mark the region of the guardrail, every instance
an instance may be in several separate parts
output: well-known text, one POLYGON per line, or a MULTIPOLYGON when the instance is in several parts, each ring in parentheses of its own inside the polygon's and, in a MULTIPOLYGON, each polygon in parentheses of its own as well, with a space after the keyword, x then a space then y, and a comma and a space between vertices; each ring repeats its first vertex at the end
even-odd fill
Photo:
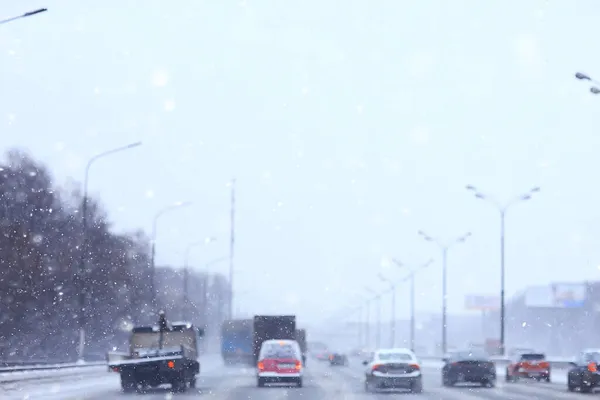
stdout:
MULTIPOLYGON (((565 357, 548 357, 547 360, 551 365, 552 367, 559 368, 569 368, 575 360, 575 358, 565 357)), ((491 361, 492 361, 498 365, 508 365, 512 359, 508 357, 490 357, 491 361)), ((442 357, 430 356, 418 356, 419 360, 436 361, 442 361, 442 357)))
POLYGON ((108 364, 103 361, 100 362, 69 363, 57 364, 18 365, 8 366, 4 367, 0 366, 0 373, 20 372, 25 371, 32 371, 55 370, 71 368, 83 368, 88 367, 103 366, 108 364))

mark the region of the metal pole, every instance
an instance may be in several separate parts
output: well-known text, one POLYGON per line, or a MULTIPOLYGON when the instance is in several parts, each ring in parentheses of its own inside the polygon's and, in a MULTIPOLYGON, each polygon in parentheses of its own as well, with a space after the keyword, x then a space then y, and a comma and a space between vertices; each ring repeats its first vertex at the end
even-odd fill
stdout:
POLYGON ((362 334, 362 304, 359 308, 358 323, 358 348, 360 349, 362 346, 363 341, 362 334))
POLYGON ((379 295, 376 297, 377 301, 377 317, 376 346, 378 348, 380 348, 381 330, 381 296, 379 295))
POLYGON ((501 273, 500 312, 500 347, 501 355, 504 356, 505 354, 505 214, 506 210, 504 208, 501 212, 501 229, 500 240, 501 262, 501 273))
MULTIPOLYGON (((89 159, 86 165, 84 176, 82 206, 81 204, 82 232, 81 231, 82 238, 79 264, 78 285, 78 297, 79 313, 78 317, 79 329, 79 335, 78 356, 79 360, 83 360, 85 344, 85 337, 86 313, 85 306, 87 294, 86 276, 86 261, 88 249, 88 196, 89 176, 90 168, 95 161, 109 155, 136 147, 140 146, 142 142, 137 142, 116 148, 97 154, 89 159)), ((33 15, 46 10, 42 9, 33 12, 24 14, 23 16, 33 15)))
POLYGON ((413 271, 410 276, 410 311, 411 309, 410 316, 410 347, 413 352, 415 351, 415 274, 413 271))
POLYGON ((94 157, 88 161, 85 169, 84 182, 84 189, 82 203, 82 241, 79 264, 80 265, 79 278, 79 291, 78 295, 79 309, 79 337, 78 356, 79 360, 84 360, 85 336, 85 328, 86 320, 85 311, 86 285, 85 280, 86 270, 85 261, 87 256, 88 240, 88 222, 87 218, 88 194, 88 184, 90 167, 96 158, 94 157))
POLYGON ((229 284, 230 288, 229 292, 229 307, 228 318, 233 320, 234 300, 234 255, 235 233, 235 184, 236 180, 234 178, 231 183, 231 198, 230 221, 230 237, 229 272, 229 284))
POLYGON ((152 310, 155 310, 157 305, 157 296, 155 282, 155 263, 156 245, 157 227, 158 217, 162 214, 158 213, 153 220, 152 231, 151 236, 151 247, 150 270, 150 280, 151 302, 151 306, 152 310))
POLYGON ((443 354, 447 354, 447 254, 448 248, 446 245, 443 249, 443 272, 442 293, 443 298, 442 305, 442 350, 443 354))
POLYGON ((366 348, 369 349, 370 345, 370 300, 366 300, 366 317, 365 336, 366 336, 365 340, 366 348))
POLYGON ((392 285, 392 309, 391 314, 392 318, 391 323, 391 348, 395 348, 396 327, 395 328, 396 312, 395 308, 396 306, 396 289, 395 285, 392 285))

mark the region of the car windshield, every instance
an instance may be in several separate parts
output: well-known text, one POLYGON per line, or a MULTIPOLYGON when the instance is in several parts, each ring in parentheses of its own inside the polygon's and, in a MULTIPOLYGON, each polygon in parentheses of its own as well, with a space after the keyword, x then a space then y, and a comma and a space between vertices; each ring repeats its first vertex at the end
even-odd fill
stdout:
POLYGON ((531 353, 527 354, 522 354, 521 356, 521 360, 528 361, 536 361, 543 360, 545 359, 545 355, 540 353, 531 353))
POLYGON ((411 361, 412 359, 411 355, 404 353, 395 353, 392 352, 388 353, 378 353, 377 357, 379 360, 386 361, 411 361))
POLYGON ((267 346, 263 351, 263 358, 295 358, 296 354, 295 350, 293 346, 288 344, 288 345, 285 344, 281 345, 277 344, 273 344, 267 346))
POLYGON ((478 351, 462 351, 454 353, 452 356, 453 359, 478 360, 486 360, 490 357, 484 352, 480 351, 476 350, 478 351))

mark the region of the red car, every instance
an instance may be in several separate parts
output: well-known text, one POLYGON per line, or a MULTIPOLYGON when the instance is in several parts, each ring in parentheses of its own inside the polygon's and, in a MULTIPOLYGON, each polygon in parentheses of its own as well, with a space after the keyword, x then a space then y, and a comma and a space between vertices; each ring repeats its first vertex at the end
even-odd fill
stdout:
POLYGON ((257 365, 257 386, 262 387, 270 383, 290 383, 294 384, 298 387, 302 387, 303 370, 301 349, 296 341, 292 340, 267 340, 262 344, 257 365))
POLYGON ((549 382, 551 381, 551 373, 550 364, 546 359, 545 353, 523 353, 516 357, 506 368, 506 382, 512 382, 516 381, 520 378, 526 378, 549 382))

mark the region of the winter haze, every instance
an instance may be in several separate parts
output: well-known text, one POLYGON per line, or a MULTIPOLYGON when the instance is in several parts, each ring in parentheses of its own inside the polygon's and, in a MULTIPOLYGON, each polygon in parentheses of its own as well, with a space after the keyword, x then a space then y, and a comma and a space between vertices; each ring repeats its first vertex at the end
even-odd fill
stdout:
MULTIPOLYGON (((531 199, 510 209, 506 224, 507 288, 509 295, 529 285, 595 279, 600 265, 599 192, 593 181, 600 165, 597 121, 598 101, 573 73, 600 65, 597 50, 597 17, 595 1, 335 1, 116 1, 23 1, 2 3, 1 13, 9 17, 37 7, 49 7, 48 13, 2 27, 0 41, 0 126, 3 149, 23 148, 48 167, 58 185, 80 185, 87 160, 99 152, 141 140, 144 146, 96 162, 90 172, 89 191, 105 208, 115 231, 151 230, 155 212, 177 201, 193 201, 192 205, 159 219, 155 264, 182 267, 186 245, 212 235, 217 241, 194 249, 189 260, 198 272, 213 260, 229 255, 229 179, 236 177, 235 310, 241 314, 292 313, 310 324, 327 318, 345 306, 359 304, 367 286, 379 291, 387 286, 376 277, 378 272, 396 281, 406 272, 384 261, 392 256, 412 266, 434 257, 436 262, 418 276, 418 311, 439 312, 441 301, 441 255, 439 249, 416 234, 420 229, 447 242, 469 231, 474 235, 449 251, 449 311, 463 313, 465 294, 497 294, 499 289, 499 214, 491 204, 478 200, 464 188, 469 183, 504 203, 538 185, 542 190, 531 199)), ((397 295, 399 317, 409 315, 403 285, 397 295)), ((212 263, 212 272, 228 275, 228 262, 212 263)), ((385 296, 383 316, 389 315, 389 302, 385 296)))

